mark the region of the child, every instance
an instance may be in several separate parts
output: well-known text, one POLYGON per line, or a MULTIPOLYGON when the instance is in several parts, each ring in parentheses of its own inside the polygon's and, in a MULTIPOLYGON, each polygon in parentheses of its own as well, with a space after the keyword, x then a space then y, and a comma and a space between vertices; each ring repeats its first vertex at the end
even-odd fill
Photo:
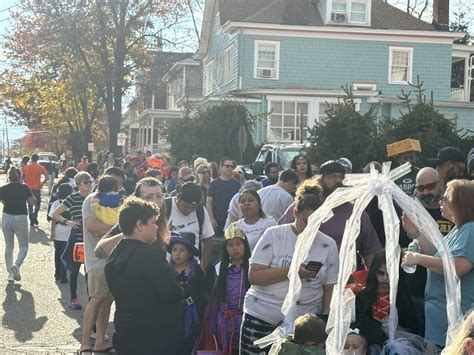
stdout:
POLYGON ((305 314, 297 318, 294 323, 293 337, 289 337, 281 342, 274 345, 268 354, 283 355, 321 355, 325 354, 324 346, 327 338, 327 335, 325 331, 326 325, 320 318, 313 314, 305 314))
POLYGON ((98 192, 95 197, 91 202, 92 209, 97 219, 103 223, 112 226, 118 223, 118 215, 120 206, 122 199, 118 192, 118 185, 116 179, 110 176, 104 176, 99 180, 97 188, 98 192))
POLYGON ((175 272, 176 278, 179 284, 183 287, 185 295, 182 312, 183 320, 183 340, 179 345, 179 349, 178 354, 191 354, 203 315, 206 303, 206 298, 204 290, 204 273, 194 257, 201 255, 195 246, 195 235, 192 233, 182 233, 180 234, 172 234, 167 250, 171 255, 171 259, 169 263, 170 268, 175 272))
POLYGON ((367 341, 364 336, 360 334, 359 329, 355 328, 356 329, 350 329, 345 343, 344 350, 344 355, 367 355, 367 341))
MULTIPOLYGON (((68 282, 66 269, 61 260, 61 256, 66 248, 67 243, 71 229, 71 227, 59 222, 55 221, 51 218, 51 233, 50 240, 54 241, 55 255, 55 272, 54 276, 56 281, 60 280, 61 283, 66 283, 68 282)), ((57 188, 56 195, 57 199, 52 204, 49 212, 49 216, 52 217, 53 211, 73 192, 73 188, 67 183, 63 183, 57 188)), ((71 220, 70 212, 66 211, 61 215, 67 220, 71 220)))
MULTIPOLYGON (((387 337, 384 331, 384 324, 388 319, 390 311, 390 298, 389 300, 390 289, 388 273, 386 265, 385 250, 379 252, 375 255, 368 273, 366 287, 356 295, 356 321, 354 326, 360 329, 361 333, 366 335, 369 347, 374 344, 382 346, 387 337)), ((407 291, 403 272, 400 272, 396 303, 399 325, 409 332, 416 333, 418 329, 418 325, 417 314, 413 303, 407 291)))
POLYGON ((206 318, 203 323, 200 338, 197 345, 197 350, 203 350, 204 344, 209 336, 215 336, 223 350, 221 354, 232 355, 239 355, 240 330, 242 319, 244 298, 250 285, 248 278, 249 259, 251 255, 249 243, 243 231, 238 228, 234 221, 225 232, 224 237, 223 252, 220 267, 219 276, 211 298, 211 301, 206 311, 206 318))

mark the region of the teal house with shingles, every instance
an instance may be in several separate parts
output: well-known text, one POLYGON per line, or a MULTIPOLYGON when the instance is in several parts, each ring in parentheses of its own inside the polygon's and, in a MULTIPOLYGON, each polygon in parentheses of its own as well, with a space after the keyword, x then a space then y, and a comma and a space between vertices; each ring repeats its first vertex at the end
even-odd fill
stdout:
POLYGON ((449 20, 449 0, 434 0, 434 19, 432 24, 420 20, 380 0, 207 0, 198 54, 203 64, 203 94, 205 103, 227 98, 241 101, 253 112, 268 112, 268 118, 259 121, 255 138, 257 142, 272 141, 299 141, 301 135, 305 140, 307 127, 325 118, 328 104, 337 102, 343 95, 342 85, 351 87, 359 110, 363 112, 374 106, 379 117, 388 116, 397 117, 404 106, 397 96, 411 89, 408 83, 415 83, 418 77, 423 83, 428 97, 432 97, 435 107, 448 118, 453 119, 459 129, 474 129, 474 94, 471 89, 474 72, 474 46, 454 44, 463 34, 446 31, 449 20))

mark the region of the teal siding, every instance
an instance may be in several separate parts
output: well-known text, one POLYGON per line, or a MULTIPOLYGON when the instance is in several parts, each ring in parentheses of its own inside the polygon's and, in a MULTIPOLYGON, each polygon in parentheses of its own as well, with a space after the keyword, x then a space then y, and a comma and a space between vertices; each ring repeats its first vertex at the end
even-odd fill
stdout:
POLYGON ((334 89, 355 82, 366 82, 375 83, 384 96, 394 98, 401 93, 401 89, 408 90, 409 86, 388 84, 389 52, 389 46, 404 46, 413 47, 413 82, 419 76, 428 92, 433 89, 434 100, 449 100, 450 96, 451 61, 452 49, 451 45, 416 43, 392 43, 388 42, 310 38, 254 36, 244 35, 241 41, 242 61, 242 88, 289 86, 294 86, 318 89, 334 89), (255 40, 263 40, 280 41, 280 80, 254 79, 254 48, 255 40))
POLYGON ((207 70, 206 64, 213 60, 213 90, 211 94, 213 96, 219 95, 238 88, 238 83, 239 77, 238 73, 239 63, 239 45, 238 36, 232 36, 229 34, 220 30, 216 17, 214 17, 210 39, 208 55, 203 62, 204 65, 203 70, 203 96, 207 90, 206 86, 207 70), (233 80, 225 84, 219 84, 217 80, 217 67, 218 57, 224 53, 224 51, 233 45, 234 50, 232 55, 233 61, 233 80))

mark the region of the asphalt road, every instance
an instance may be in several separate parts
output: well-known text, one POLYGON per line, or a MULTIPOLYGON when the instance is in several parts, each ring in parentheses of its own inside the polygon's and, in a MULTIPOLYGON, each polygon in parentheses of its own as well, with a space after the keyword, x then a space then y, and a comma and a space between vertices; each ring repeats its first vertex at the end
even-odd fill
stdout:
MULTIPOLYGON (((49 240, 50 228, 46 218, 46 208, 49 197, 46 187, 42 192, 42 205, 39 217, 40 226, 30 227, 28 255, 20 270, 22 278, 20 282, 7 283, 7 271, 2 257, 0 271, 0 297, 2 304, 0 315, 2 326, 0 333, 0 354, 73 354, 79 349, 82 332, 82 324, 83 310, 70 310, 68 306, 70 301, 69 284, 62 284, 54 280, 54 249, 53 242, 49 240)), ((87 298, 83 266, 78 281, 78 294, 81 303, 85 309, 87 298)), ((0 241, 0 256, 4 254, 5 241, 2 234, 0 241)), ((5 175, 1 175, 0 180, 0 186, 6 183, 5 175)), ((18 249, 17 241, 15 239, 14 260, 18 249)), ((110 321, 108 329, 109 336, 112 332, 112 324, 110 321)), ((111 321, 113 317, 113 309, 111 315, 111 321)))

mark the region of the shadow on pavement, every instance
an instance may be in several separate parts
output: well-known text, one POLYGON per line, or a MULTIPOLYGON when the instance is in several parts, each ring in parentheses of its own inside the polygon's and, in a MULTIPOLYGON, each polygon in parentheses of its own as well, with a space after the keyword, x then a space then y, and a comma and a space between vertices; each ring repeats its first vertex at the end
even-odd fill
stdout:
POLYGON ((49 245, 50 243, 49 237, 45 231, 41 229, 37 226, 33 227, 30 227, 29 238, 29 242, 35 244, 40 243, 44 245, 49 245))
POLYGON ((4 310, 4 315, 2 319, 2 326, 13 331, 14 331, 16 339, 21 342, 25 342, 33 338, 33 333, 40 331, 48 320, 47 316, 42 316, 36 319, 36 313, 33 295, 28 291, 21 289, 21 285, 12 283, 9 283, 6 288, 6 297, 2 305, 4 310))

